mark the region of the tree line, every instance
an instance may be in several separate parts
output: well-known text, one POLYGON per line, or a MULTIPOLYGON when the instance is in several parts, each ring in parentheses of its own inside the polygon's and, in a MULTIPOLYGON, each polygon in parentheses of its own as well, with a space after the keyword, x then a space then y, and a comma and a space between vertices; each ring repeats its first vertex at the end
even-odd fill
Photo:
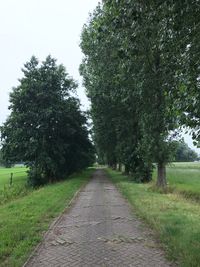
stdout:
POLYGON ((173 142, 180 129, 190 128, 194 142, 198 143, 200 139, 200 36, 200 25, 199 21, 200 11, 200 0, 168 0, 164 1, 156 0, 145 1, 135 0, 105 0, 98 5, 83 29, 81 39, 81 48, 84 54, 84 58, 79 70, 83 78, 88 96, 91 101, 91 111, 94 127, 94 139, 99 159, 107 163, 115 169, 117 165, 120 170, 122 163, 125 167, 125 173, 133 175, 134 179, 143 182, 151 180, 153 163, 157 163, 157 186, 166 187, 166 163, 172 160, 173 142))
POLYGON ((198 161, 200 160, 200 156, 186 144, 183 138, 180 140, 175 140, 173 141, 174 149, 172 150, 175 152, 171 154, 173 155, 172 160, 175 162, 191 162, 198 161))
POLYGON ((63 65, 57 65, 55 59, 49 56, 40 65, 37 58, 33 56, 30 61, 25 64, 23 70, 23 76, 19 81, 19 85, 13 89, 10 95, 10 104, 9 108, 11 112, 6 121, 1 128, 1 135, 2 145, 1 154, 3 162, 11 164, 17 162, 23 162, 29 168, 28 175, 29 184, 35 186, 63 179, 68 175, 91 165, 94 160, 94 148, 89 136, 89 132, 87 122, 87 114, 80 110, 80 103, 78 99, 74 94, 78 84, 68 75, 63 65))

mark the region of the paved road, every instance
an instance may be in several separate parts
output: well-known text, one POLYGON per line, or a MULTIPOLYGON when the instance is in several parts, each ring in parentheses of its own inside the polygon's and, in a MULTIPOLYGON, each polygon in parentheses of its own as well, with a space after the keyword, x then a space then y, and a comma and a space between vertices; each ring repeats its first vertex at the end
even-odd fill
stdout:
POLYGON ((152 237, 151 231, 142 224, 131 211, 129 206, 115 187, 107 178, 103 170, 97 170, 92 179, 80 194, 77 200, 70 211, 66 212, 48 233, 37 251, 27 264, 26 267, 75 267, 109 267, 113 266, 118 267, 138 266, 153 267, 165 267, 174 266, 165 259, 162 251, 152 237))

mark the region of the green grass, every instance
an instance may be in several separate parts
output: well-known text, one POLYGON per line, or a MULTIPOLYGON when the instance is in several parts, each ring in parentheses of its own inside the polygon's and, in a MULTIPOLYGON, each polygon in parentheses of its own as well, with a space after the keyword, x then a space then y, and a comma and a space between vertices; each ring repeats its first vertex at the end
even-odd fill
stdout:
POLYGON ((31 192, 26 196, 16 200, 0 206, 0 267, 15 267, 22 266, 32 250, 41 239, 43 233, 47 230, 49 225, 56 216, 67 206, 77 190, 88 181, 94 169, 89 169, 81 173, 74 175, 65 181, 50 185, 31 192))
POLYGON ((13 173, 13 184, 22 185, 24 185, 26 182, 27 172, 27 168, 25 167, 18 167, 6 168, 0 167, 0 190, 4 188, 5 185, 9 185, 10 181, 10 174, 13 173))
POLYGON ((26 167, 22 167, 4 168, 0 167, 0 204, 3 204, 9 201, 20 197, 28 194, 31 190, 31 188, 26 187, 27 181, 27 169, 26 167), (12 172, 13 174, 13 182, 11 187, 10 185, 10 177, 12 172))
MULTIPOLYGON (((190 162, 186 163, 174 163, 170 164, 167 168, 167 177, 169 185, 169 186, 177 192, 188 198, 192 198, 192 199, 200 201, 200 163, 197 163, 190 162)), ((153 176, 155 181, 156 177, 156 170, 155 170, 153 176)))
POLYGON ((107 170, 112 180, 117 186, 128 200, 138 215, 142 218, 154 229, 166 250, 168 256, 171 259, 179 262, 179 266, 184 267, 200 267, 200 207, 198 203, 193 201, 189 201, 177 194, 161 194, 150 190, 150 185, 146 184, 138 184, 134 183, 125 176, 111 170, 107 170))

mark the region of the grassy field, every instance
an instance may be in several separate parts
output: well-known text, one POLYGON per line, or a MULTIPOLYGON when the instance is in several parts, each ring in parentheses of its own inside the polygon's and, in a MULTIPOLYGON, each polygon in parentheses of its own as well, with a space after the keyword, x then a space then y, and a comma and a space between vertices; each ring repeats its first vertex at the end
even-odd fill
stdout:
MULTIPOLYGON (((155 231, 158 235, 161 242, 166 250, 167 254, 169 258, 179 262, 179 266, 184 267, 200 267, 200 207, 199 202, 191 201, 175 193, 162 194, 151 190, 151 185, 145 184, 137 184, 133 182, 128 178, 112 170, 107 170, 111 178, 128 200, 138 215, 148 223, 155 231)), ((175 164, 175 166, 171 168, 170 181, 173 185, 181 190, 184 189, 195 190, 196 171, 191 171, 196 168, 195 165, 189 171, 185 164, 175 164), (183 183, 181 183, 181 173, 186 173, 183 177, 183 183), (193 179, 192 173, 195 174, 193 179), (177 172, 179 176, 175 176, 177 172)))
POLYGON ((3 204, 9 201, 28 194, 31 190, 31 188, 26 187, 27 175, 27 169, 26 167, 22 167, 4 168, 0 167, 0 204, 3 204), (10 185, 10 177, 12 172, 13 174, 13 182, 11 187, 10 185))
POLYGON ((10 181, 10 174, 13 173, 13 184, 18 184, 24 185, 26 181, 27 172, 26 174, 27 168, 25 167, 20 167, 6 168, 0 167, 0 190, 4 188, 5 185, 9 185, 10 181))
MULTIPOLYGON (((171 163, 167 168, 167 177, 169 184, 169 186, 177 192, 188 198, 192 198, 192 199, 200 201, 200 163, 195 163, 189 162, 187 163, 171 163)), ((156 170, 155 170, 153 176, 155 181, 156 177, 156 170)))
POLYGON ((77 190, 87 182, 94 171, 94 169, 89 169, 81 173, 72 176, 64 182, 60 182, 56 184, 46 186, 37 190, 32 191, 26 196, 16 200, 0 206, 0 249, 0 267, 21 267, 34 247, 41 240, 43 232, 47 230, 49 225, 56 216, 67 206, 77 190))

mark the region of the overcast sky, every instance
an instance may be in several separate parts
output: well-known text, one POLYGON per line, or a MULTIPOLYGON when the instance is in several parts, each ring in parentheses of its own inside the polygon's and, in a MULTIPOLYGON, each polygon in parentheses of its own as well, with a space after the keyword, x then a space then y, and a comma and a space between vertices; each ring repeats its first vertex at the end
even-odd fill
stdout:
MULTIPOLYGON (((79 47, 81 30, 89 15, 100 1, 96 0, 11 0, 0 0, 0 125, 4 122, 8 114, 9 94, 13 86, 18 85, 18 80, 22 75, 21 69, 26 62, 34 55, 40 60, 44 60, 48 54, 58 59, 58 63, 63 63, 71 76, 79 82, 79 87, 78 92, 83 108, 87 108, 89 104, 85 95, 84 90, 81 86, 81 79, 78 70, 83 56, 79 47)), ((185 136, 186 142, 193 148, 191 137, 185 136)))
MULTIPOLYGON (((12 0, 0 0, 0 124, 5 121, 8 111, 8 107, 9 91, 18 84, 18 80, 22 75, 21 69, 26 62, 34 55, 40 60, 44 60, 49 53, 58 60, 58 62, 64 64, 69 74, 81 84, 81 80, 79 74, 78 69, 81 62, 82 56, 79 46, 81 32, 83 25, 87 20, 90 12, 97 6, 99 0, 12 0)), ((79 86, 79 94, 83 105, 88 106, 87 100, 83 89, 79 86)))

